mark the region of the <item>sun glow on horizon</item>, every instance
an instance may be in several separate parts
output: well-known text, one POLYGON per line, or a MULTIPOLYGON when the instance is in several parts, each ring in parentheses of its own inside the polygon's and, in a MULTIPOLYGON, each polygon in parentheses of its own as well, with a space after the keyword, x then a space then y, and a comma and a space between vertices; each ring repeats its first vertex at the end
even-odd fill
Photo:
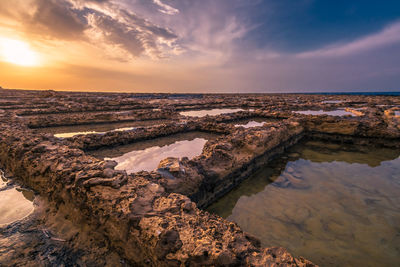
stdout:
POLYGON ((36 66, 40 64, 38 54, 30 48, 29 44, 22 41, 6 38, 0 37, 0 54, 2 61, 4 61, 18 65, 23 66, 36 66))

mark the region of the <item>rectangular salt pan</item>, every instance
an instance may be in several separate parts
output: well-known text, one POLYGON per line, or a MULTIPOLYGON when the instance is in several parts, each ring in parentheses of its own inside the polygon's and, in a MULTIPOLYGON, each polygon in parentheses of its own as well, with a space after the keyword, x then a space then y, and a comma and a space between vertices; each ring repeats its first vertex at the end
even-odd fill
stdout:
POLYGON ((321 115, 338 116, 346 116, 344 115, 357 116, 351 112, 350 112, 343 110, 324 111, 322 110, 314 111, 316 110, 307 110, 305 111, 294 111, 295 113, 307 115, 321 115))
POLYGON ((107 160, 115 160, 118 164, 114 169, 121 170, 126 170, 128 174, 141 171, 152 171, 156 169, 160 161, 168 157, 173 157, 178 158, 187 157, 190 159, 201 154, 204 146, 207 141, 216 137, 217 135, 199 132, 192 132, 188 133, 177 134, 170 136, 157 138, 128 145, 105 149, 91 152, 95 157, 107 160))
POLYGON ((124 122, 120 122, 112 123, 114 122, 103 124, 89 124, 69 126, 49 127, 36 129, 42 133, 52 133, 55 137, 62 138, 68 138, 79 135, 96 134, 103 134, 107 132, 114 131, 125 131, 132 130, 139 127, 149 127, 162 124, 167 122, 167 120, 148 120, 146 121, 124 122))
POLYGON ((248 123, 244 124, 235 124, 235 127, 239 127, 250 128, 256 127, 263 126, 265 122, 249 121, 248 123))
POLYGON ((196 110, 186 111, 180 112, 180 115, 192 117, 203 117, 208 115, 210 116, 214 116, 222 114, 239 112, 240 111, 245 111, 242 109, 211 109, 209 110, 196 110))

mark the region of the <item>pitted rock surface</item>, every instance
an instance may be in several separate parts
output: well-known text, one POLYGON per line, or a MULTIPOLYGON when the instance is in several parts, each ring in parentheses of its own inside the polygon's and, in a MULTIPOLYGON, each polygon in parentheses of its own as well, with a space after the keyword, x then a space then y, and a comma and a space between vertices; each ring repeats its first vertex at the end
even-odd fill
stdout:
MULTIPOLYGON (((399 147, 400 130, 398 118, 395 114, 400 104, 399 98, 386 96, 261 95, 196 95, 176 100, 174 95, 152 94, 147 95, 133 94, 72 93, 49 91, 38 92, 32 91, 1 90, 0 115, 0 165, 15 176, 19 182, 32 189, 45 199, 56 213, 68 214, 72 222, 87 225, 88 233, 96 237, 89 249, 99 248, 114 251, 112 257, 122 265, 145 266, 315 266, 302 257, 294 258, 285 248, 262 248, 258 239, 244 232, 235 224, 197 208, 206 206, 231 189, 266 161, 278 156, 304 136, 341 142, 356 142, 356 136, 361 144, 379 143, 386 146, 399 147), (124 171, 115 170, 116 162, 103 160, 87 155, 86 151, 106 147, 112 147, 179 133, 192 131, 203 131, 221 134, 218 138, 207 142, 201 155, 190 160, 186 158, 165 160, 160 163, 159 172, 140 172, 129 175, 124 171), (170 121, 162 125, 125 131, 83 135, 65 139, 56 138, 50 134, 41 134, 29 128, 49 126, 148 120, 162 118, 170 121), (191 118, 180 115, 180 111, 212 108, 240 108, 246 110, 235 113, 199 118, 191 118), (302 110, 335 110, 341 108, 353 113, 357 116, 310 116, 292 112, 302 110), (234 127, 235 120, 261 118, 268 120, 263 126, 251 128, 234 127), (337 103, 324 103, 330 100, 341 100, 337 103)), ((59 256, 70 259, 65 262, 47 261, 52 264, 78 264, 84 259, 77 244, 85 244, 84 239, 66 235, 68 246, 53 251, 59 256)), ((93 264, 105 264, 104 258, 89 257, 93 264)), ((287 181, 296 185, 296 179, 287 176, 287 181)), ((40 256, 31 262, 40 261, 40 256)))

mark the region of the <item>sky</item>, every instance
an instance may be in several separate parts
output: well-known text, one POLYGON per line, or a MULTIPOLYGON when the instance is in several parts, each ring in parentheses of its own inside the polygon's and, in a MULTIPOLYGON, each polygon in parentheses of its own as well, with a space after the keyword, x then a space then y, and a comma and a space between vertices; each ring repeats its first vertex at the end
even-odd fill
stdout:
POLYGON ((44 89, 86 91, 137 92, 173 92, 208 93, 328 92, 371 91, 400 91, 400 1, 396 0, 235 0, 0 0, 0 86, 7 88, 44 89))

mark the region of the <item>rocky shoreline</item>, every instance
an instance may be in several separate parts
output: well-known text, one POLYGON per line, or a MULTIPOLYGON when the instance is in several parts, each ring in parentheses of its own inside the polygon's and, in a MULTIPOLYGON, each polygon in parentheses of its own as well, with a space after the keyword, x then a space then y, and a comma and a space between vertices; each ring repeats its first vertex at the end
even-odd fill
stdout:
MULTIPOLYGON (((33 117, 18 117, 18 109, 1 109, 12 101, 19 106, 18 97, 11 91, 4 90, 4 98, 10 101, 0 104, 0 166, 47 201, 52 210, 62 210, 76 221, 84 221, 88 226, 87 232, 99 233, 106 242, 106 250, 115 252, 121 260, 120 265, 148 266, 315 266, 302 257, 294 257, 283 248, 263 248, 257 239, 242 231, 236 224, 201 210, 233 188, 253 172, 262 164, 278 157, 289 147, 304 137, 334 140, 338 142, 356 142, 367 145, 374 144, 400 148, 400 129, 399 118, 395 114, 400 102, 399 97, 334 96, 345 101, 352 100, 346 105, 356 108, 365 107, 361 114, 354 116, 312 116, 291 112, 311 107, 316 110, 343 107, 343 103, 314 103, 327 97, 318 95, 272 95, 226 96, 225 103, 237 107, 251 107, 256 109, 211 117, 191 118, 180 115, 177 110, 189 107, 216 107, 225 96, 213 95, 197 99, 180 99, 179 106, 174 106, 175 99, 155 97, 153 108, 160 108, 173 111, 155 111, 144 113, 131 113, 131 119, 143 120, 147 117, 169 119, 169 123, 156 126, 103 134, 79 135, 71 138, 59 139, 50 134, 39 133, 28 127, 46 127, 58 120, 70 123, 96 122, 88 112, 78 120, 76 114, 64 114, 58 119, 41 119, 44 115, 37 114, 33 117), (127 175, 125 171, 115 170, 116 163, 95 158, 84 153, 90 150, 121 145, 178 133, 200 131, 220 134, 218 138, 207 142, 201 155, 191 159, 168 158, 160 163, 158 170, 127 175), (267 122, 262 126, 251 128, 236 127, 230 122, 253 117, 264 118, 267 122), (388 108, 376 106, 386 103, 388 108)), ((74 250, 81 239, 60 233, 60 238, 74 250)), ((40 97, 40 102, 50 98, 63 99, 68 93, 50 92, 40 97)), ((88 103, 104 101, 97 94, 80 95, 80 102, 86 98, 88 103)), ((124 94, 107 96, 116 99, 113 103, 105 101, 104 107, 115 105, 124 100, 124 94)), ((120 121, 119 115, 112 115, 102 121, 120 121)), ((39 99, 31 98, 26 105, 37 105, 39 99)))

